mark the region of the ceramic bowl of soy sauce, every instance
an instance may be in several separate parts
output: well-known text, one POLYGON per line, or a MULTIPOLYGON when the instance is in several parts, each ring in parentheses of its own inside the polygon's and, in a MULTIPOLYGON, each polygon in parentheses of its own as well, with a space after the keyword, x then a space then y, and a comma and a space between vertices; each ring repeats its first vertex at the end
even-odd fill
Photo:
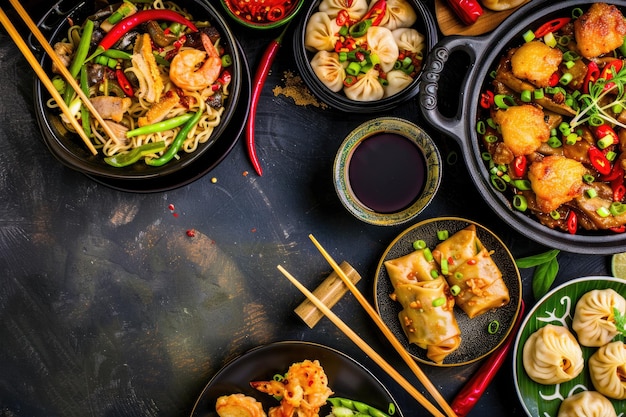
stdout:
POLYGON ((381 226, 394 226, 408 222, 416 218, 430 203, 438 191, 442 173, 442 158, 436 146, 428 134, 416 124, 400 118, 392 117, 381 117, 363 123, 350 132, 341 145, 335 157, 333 168, 334 187, 343 206, 356 218, 366 223, 381 226))

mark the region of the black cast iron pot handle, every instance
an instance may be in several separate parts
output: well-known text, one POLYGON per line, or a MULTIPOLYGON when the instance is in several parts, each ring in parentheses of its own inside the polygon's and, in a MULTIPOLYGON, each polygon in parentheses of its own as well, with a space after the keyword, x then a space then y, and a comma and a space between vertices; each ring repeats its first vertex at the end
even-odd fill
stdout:
POLYGON ((451 36, 440 41, 431 51, 427 57, 420 84, 420 108, 425 118, 431 125, 445 134, 452 137, 462 144, 466 133, 465 129, 470 121, 465 117, 467 107, 474 103, 467 103, 474 88, 481 88, 470 81, 471 81, 475 66, 482 56, 491 41, 489 37, 471 37, 451 36), (440 85, 441 73, 445 70, 452 70, 455 76, 464 77, 464 81, 461 87, 456 115, 450 117, 443 115, 438 109, 438 93, 440 85), (470 62, 466 74, 457 74, 458 69, 446 68, 450 55, 455 52, 467 53, 470 62))

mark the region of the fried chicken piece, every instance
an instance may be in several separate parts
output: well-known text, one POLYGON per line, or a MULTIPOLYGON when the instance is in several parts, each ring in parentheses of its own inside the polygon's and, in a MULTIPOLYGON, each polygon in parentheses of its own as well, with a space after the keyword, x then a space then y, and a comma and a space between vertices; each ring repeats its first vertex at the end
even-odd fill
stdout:
POLYGON ((544 113, 538 108, 532 105, 525 104, 511 107, 505 110, 498 110, 494 116, 494 120, 500 127, 504 143, 511 151, 516 156, 529 154, 534 152, 540 147, 541 143, 548 141, 550 134, 550 130, 548 125, 545 121, 544 113))
POLYGON ((529 168, 528 177, 531 183, 531 187, 536 195, 536 201, 540 210, 546 213, 556 210, 559 206, 579 196, 582 192, 583 182, 582 178, 586 171, 584 165, 577 161, 558 155, 552 155, 532 163, 529 168))
POLYGON ((215 408, 217 413, 220 417, 266 417, 266 413, 264 411, 260 402, 253 398, 240 393, 222 396, 217 399, 215 408))
POLYGON ((612 51, 622 45, 624 36, 626 35, 626 23, 622 14, 618 8, 614 5, 609 5, 605 3, 595 3, 590 6, 589 10, 577 19, 574 23, 575 38, 581 55, 586 58, 590 59, 612 51))
POLYGON ((540 41, 532 41, 524 44, 517 49, 513 54, 511 58, 511 67, 513 75, 519 78, 528 80, 538 87, 548 87, 550 83, 550 78, 558 69, 559 64, 561 63, 563 54, 560 49, 551 47, 540 41))

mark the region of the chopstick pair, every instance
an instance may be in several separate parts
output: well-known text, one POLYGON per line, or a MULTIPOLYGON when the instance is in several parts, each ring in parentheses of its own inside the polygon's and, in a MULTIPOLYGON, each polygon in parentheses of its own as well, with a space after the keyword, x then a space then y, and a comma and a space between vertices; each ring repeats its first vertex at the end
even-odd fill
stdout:
MULTIPOLYGON (((456 417, 455 413, 439 392, 391 331, 361 293, 327 252, 312 235, 308 236, 336 273, 342 280, 393 346, 414 374, 444 411, 448 417, 456 417)), ((445 417, 438 409, 416 389, 338 317, 333 312, 294 277, 279 265, 278 269, 325 315, 360 348, 368 355, 374 359, 377 364, 397 382, 415 399, 434 416, 445 417)))
MULTIPOLYGON (((71 113, 64 101, 39 63, 14 26, 10 21, 4 11, 0 7, 0 21, 31 66, 42 83, 50 93, 70 122, 94 156, 98 153, 91 141, 71 113)), ((66 81, 76 92, 82 102, 92 115, 100 124, 107 135, 113 138, 115 135, 84 93, 76 81, 72 76, 39 29, 19 2, 18 0, 9 0, 12 5, 59 70, 66 81)))

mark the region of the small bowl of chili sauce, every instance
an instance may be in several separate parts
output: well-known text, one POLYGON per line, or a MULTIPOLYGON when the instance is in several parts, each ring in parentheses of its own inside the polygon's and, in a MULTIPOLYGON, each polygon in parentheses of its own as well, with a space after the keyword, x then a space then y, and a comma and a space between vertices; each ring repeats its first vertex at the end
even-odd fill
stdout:
POLYGON ((221 3, 228 15, 237 22, 246 27, 256 29, 272 29, 283 25, 290 21, 297 13, 306 0, 221 0, 221 3))
POLYGON ((337 152, 333 166, 334 186, 341 203, 353 215, 360 220, 370 224, 382 226, 395 226, 416 218, 432 200, 438 190, 441 180, 442 160, 439 152, 429 135, 418 126, 401 118, 389 117, 380 117, 361 124, 348 135, 337 152))

